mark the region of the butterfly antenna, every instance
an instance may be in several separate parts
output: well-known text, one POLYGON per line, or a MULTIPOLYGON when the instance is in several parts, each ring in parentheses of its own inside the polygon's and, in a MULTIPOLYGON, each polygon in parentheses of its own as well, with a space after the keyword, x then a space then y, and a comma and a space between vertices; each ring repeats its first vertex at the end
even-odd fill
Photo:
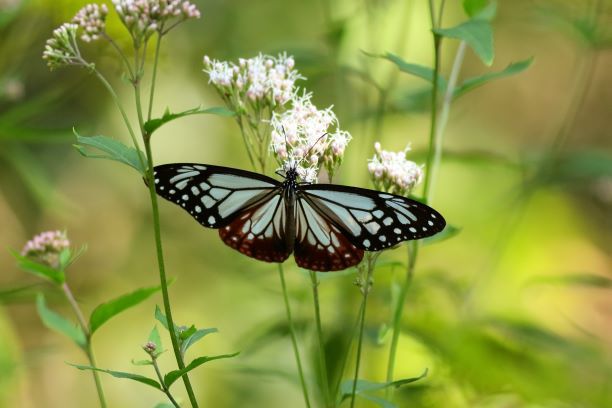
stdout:
POLYGON ((326 132, 318 138, 308 150, 305 154, 304 157, 304 158, 308 157, 313 148, 317 145, 317 143, 323 139, 324 137, 328 135, 328 133, 326 132))

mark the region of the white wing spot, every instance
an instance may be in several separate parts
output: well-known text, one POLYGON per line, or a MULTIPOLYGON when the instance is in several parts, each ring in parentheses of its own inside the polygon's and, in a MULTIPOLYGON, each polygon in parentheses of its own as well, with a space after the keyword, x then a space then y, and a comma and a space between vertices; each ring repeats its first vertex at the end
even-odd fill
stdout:
POLYGON ((383 222, 384 225, 387 226, 391 225, 393 223, 393 219, 390 217, 388 217, 384 219, 383 222))
POLYGON ((395 228, 394 231, 396 234, 401 234, 401 229, 397 228, 395 228))
POLYGON ((373 215, 377 218, 381 218, 384 214, 384 212, 380 210, 377 210, 373 212, 373 215))
POLYGON ((395 197, 389 194, 379 194, 379 198, 380 197, 384 199, 387 199, 395 197))
POLYGON ((210 185, 204 182, 201 182, 203 183, 199 183, 201 184, 199 185, 202 190, 207 191, 209 188, 210 190, 210 185))
POLYGON ((429 219, 428 224, 429 226, 433 226, 435 224, 430 220, 429 219))
POLYGON ((208 223, 210 224, 214 224, 215 223, 215 219, 214 216, 210 216, 208 219, 208 223))
POLYGON ((200 165, 194 165, 195 168, 201 170, 205 170, 207 169, 206 166, 200 165))
POLYGON ((190 178, 191 177, 199 175, 201 173, 198 171, 189 171, 191 172, 186 172, 179 174, 175 176, 170 179, 170 183, 175 183, 181 180, 190 178))
POLYGON ((401 214, 397 214, 398 218, 399 221, 403 224, 410 224, 410 220, 401 214))
POLYGON ((171 194, 175 194, 176 191, 173 189, 172 189, 168 192, 171 194))
POLYGON ((201 207, 196 205, 195 207, 195 211, 198 213, 202 212, 201 211, 201 207))
POLYGON ((186 194, 184 194, 181 198, 185 201, 187 201, 189 198, 190 197, 186 194))
POLYGON ((159 183, 159 179, 155 179, 155 184, 158 184, 159 183))
POLYGON ((175 184, 175 186, 179 189, 181 190, 184 189, 187 185, 189 180, 183 180, 175 184))
POLYGON ((380 237, 379 235, 379 239, 381 242, 385 242, 386 240, 386 236, 382 235, 380 237))
POLYGON ((381 228, 379 224, 376 222, 369 222, 371 223, 365 224, 366 229, 372 234, 376 234, 379 229, 381 228))
POLYGON ((248 232, 251 226, 251 222, 252 221, 248 220, 247 221, 243 226, 242 231, 243 233, 247 233, 247 230, 248 232))
POLYGON ((246 238, 248 240, 253 240, 255 236, 253 235, 255 234, 249 233, 246 238))
POLYGON ((422 227, 422 228, 423 231, 427 231, 427 228, 426 227, 422 227))
POLYGON ((160 191, 162 191, 166 188, 164 186, 160 186, 159 190, 160 188, 160 191))
POLYGON ((220 200, 226 197, 230 192, 229 190, 218 188, 214 188, 210 190, 209 194, 214 198, 217 200, 220 200))
POLYGON ((334 247, 332 246, 330 246, 327 248, 329 252, 333 254, 335 251, 334 247))
POLYGON ((371 242, 367 239, 363 241, 363 245, 367 248, 369 247, 371 243, 369 243, 371 242))
POLYGON ((414 227, 410 227, 409 229, 412 233, 416 233, 417 231, 414 227))
POLYGON ((435 213, 434 215, 433 213, 429 215, 431 215, 431 218, 436 219, 435 213))
POLYGON ((215 201, 209 196, 207 195, 201 198, 202 203, 203 203, 206 208, 210 208, 215 205, 215 201))
POLYGON ((200 194, 200 190, 195 186, 192 186, 191 189, 192 194, 196 195, 196 196, 200 194))

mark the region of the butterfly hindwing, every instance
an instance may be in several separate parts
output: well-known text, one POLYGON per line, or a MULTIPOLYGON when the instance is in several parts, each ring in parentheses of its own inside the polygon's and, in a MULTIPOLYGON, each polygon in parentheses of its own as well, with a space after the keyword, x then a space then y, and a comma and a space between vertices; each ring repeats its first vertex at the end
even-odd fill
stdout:
POLYGON ((252 258, 269 262, 282 262, 288 258, 293 248, 288 248, 286 237, 286 210, 283 197, 277 190, 256 204, 243 211, 230 223, 219 230, 220 237, 229 246, 252 258))
POLYGON ((296 225, 295 258, 297 265, 303 268, 318 271, 333 271, 345 269, 359 263, 363 257, 363 250, 356 247, 349 241, 338 227, 324 214, 320 212, 306 200, 298 198, 296 213, 296 225))
POLYGON ((224 227, 234 220, 236 216, 246 209, 259 203, 267 198, 271 192, 280 190, 281 183, 269 177, 255 173, 242 170, 218 166, 189 163, 174 163, 154 167, 154 179, 157 194, 181 207, 190 214, 203 226, 213 228, 224 227))
POLYGON ((445 220, 437 211, 428 206, 417 201, 400 196, 366 189, 337 185, 316 184, 301 186, 298 195, 320 213, 324 215, 338 227, 352 244, 361 249, 371 251, 378 251, 397 244, 402 241, 419 239, 433 235, 443 229, 445 225, 445 220))

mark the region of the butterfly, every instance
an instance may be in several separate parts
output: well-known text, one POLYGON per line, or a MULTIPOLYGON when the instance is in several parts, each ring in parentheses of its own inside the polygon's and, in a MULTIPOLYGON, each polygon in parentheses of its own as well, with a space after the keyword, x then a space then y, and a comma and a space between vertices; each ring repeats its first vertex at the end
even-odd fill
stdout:
POLYGON ((154 181, 157 194, 181 207, 203 226, 219 230, 220 237, 227 245, 250 257, 267 262, 284 262, 293 251, 297 266, 316 271, 337 271, 356 265, 362 260, 365 251, 378 251, 408 240, 413 240, 431 236, 443 230, 446 224, 442 215, 429 206, 402 196, 367 189, 331 184, 313 184, 299 181, 296 169, 289 167, 284 173, 282 182, 258 173, 233 168, 193 163, 173 163, 154 167, 154 181))

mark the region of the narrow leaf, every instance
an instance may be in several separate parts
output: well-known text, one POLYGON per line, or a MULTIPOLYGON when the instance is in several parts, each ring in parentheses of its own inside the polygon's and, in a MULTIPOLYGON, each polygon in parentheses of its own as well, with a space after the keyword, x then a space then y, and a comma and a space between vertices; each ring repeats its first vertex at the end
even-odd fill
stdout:
POLYGON ((167 108, 166 110, 161 118, 151 119, 144 124, 144 129, 149 135, 163 125, 171 121, 185 116, 197 114, 214 114, 222 116, 235 116, 234 112, 224 107, 214 107, 205 109, 201 106, 178 113, 171 113, 167 108))
MULTIPOLYGON (((417 377, 403 379, 390 382, 373 382, 365 380, 357 380, 356 393, 361 393, 378 391, 387 388, 392 387, 397 388, 417 381, 425 377, 428 373, 428 369, 425 369, 421 375, 417 377)), ((342 382, 340 389, 342 398, 343 400, 351 396, 354 380, 346 380, 342 382)))
POLYGON ((18 267, 24 271, 51 281, 57 284, 61 284, 65 282, 65 273, 61 270, 55 269, 43 264, 41 264, 21 255, 15 251, 9 250, 18 262, 17 263, 18 267))
MULTIPOLYGON (((158 305, 156 305, 155 316, 156 320, 157 320, 167 329, 165 330, 169 330, 169 326, 166 317, 161 310, 158 305)), ((174 327, 175 333, 178 333, 178 327, 175 323, 174 327)))
POLYGON ((156 349, 161 350, 162 346, 161 338, 159 332, 156 325, 154 327, 150 333, 148 340, 148 341, 153 343, 156 347, 156 349))
POLYGON ((120 378, 129 379, 147 385, 162 391, 160 384, 155 380, 151 378, 143 376, 138 374, 102 369, 90 366, 80 365, 69 363, 68 364, 80 370, 87 370, 103 372, 113 376, 113 377, 120 378))
POLYGON ((424 245, 428 245, 444 241, 449 239, 455 236, 461 232, 461 228, 448 224, 447 224, 444 229, 440 232, 430 237, 424 238, 422 241, 424 245))
POLYGON ((181 370, 175 370, 167 373, 164 377, 164 381, 165 385, 169 388, 173 383, 183 375, 200 366, 201 365, 214 360, 230 358, 237 356, 239 352, 236 353, 223 355, 213 356, 211 357, 205 356, 194 359, 191 363, 181 370))
POLYGON ((73 340, 77 345, 85 350, 87 342, 86 337, 81 328, 75 325, 63 317, 47 308, 44 296, 39 294, 36 300, 37 311, 43 323, 46 327, 59 333, 63 334, 73 340))
POLYGON ((455 90, 453 96, 456 98, 476 88, 494 80, 500 79, 521 73, 532 65, 534 58, 530 58, 525 60, 513 63, 509 65, 501 71, 487 73, 483 75, 467 79, 459 86, 455 90))
POLYGON ((143 163, 147 163, 144 154, 132 147, 128 147, 119 141, 102 135, 86 137, 80 136, 74 129, 73 131, 77 139, 77 144, 73 145, 83 157, 93 158, 97 158, 113 160, 127 165, 133 168, 143 175, 145 174, 145 169, 139 159, 139 153, 143 163), (91 152, 88 148, 101 152, 97 154, 91 152))
POLYGON ((218 331, 216 328, 208 328, 206 329, 201 329, 192 334, 184 340, 181 346, 181 353, 184 355, 188 348, 207 335, 211 333, 214 333, 218 331))
MULTIPOLYGON (((400 57, 394 54, 390 53, 386 53, 385 55, 379 55, 378 57, 387 59, 392 62, 403 72, 407 73, 425 80, 429 82, 433 83, 434 74, 434 70, 432 68, 417 64, 409 63, 404 60, 400 57)), ((438 79, 439 90, 442 90, 446 88, 446 82, 444 78, 439 74, 438 79)))
POLYGON ((491 26, 489 22, 481 19, 473 19, 451 28, 432 30, 437 34, 445 37, 457 39, 465 41, 474 51, 486 66, 490 66, 493 62, 494 57, 493 38, 493 34, 491 26))
POLYGON ((153 362, 150 360, 136 360, 132 359, 131 362, 133 365, 140 366, 153 365, 153 362))
POLYGON ((142 302, 148 298, 154 293, 160 290, 161 286, 156 286, 154 287, 142 288, 128 294, 123 295, 115 299, 100 305, 93 311, 90 317, 90 329, 92 334, 107 321, 116 315, 142 302))

